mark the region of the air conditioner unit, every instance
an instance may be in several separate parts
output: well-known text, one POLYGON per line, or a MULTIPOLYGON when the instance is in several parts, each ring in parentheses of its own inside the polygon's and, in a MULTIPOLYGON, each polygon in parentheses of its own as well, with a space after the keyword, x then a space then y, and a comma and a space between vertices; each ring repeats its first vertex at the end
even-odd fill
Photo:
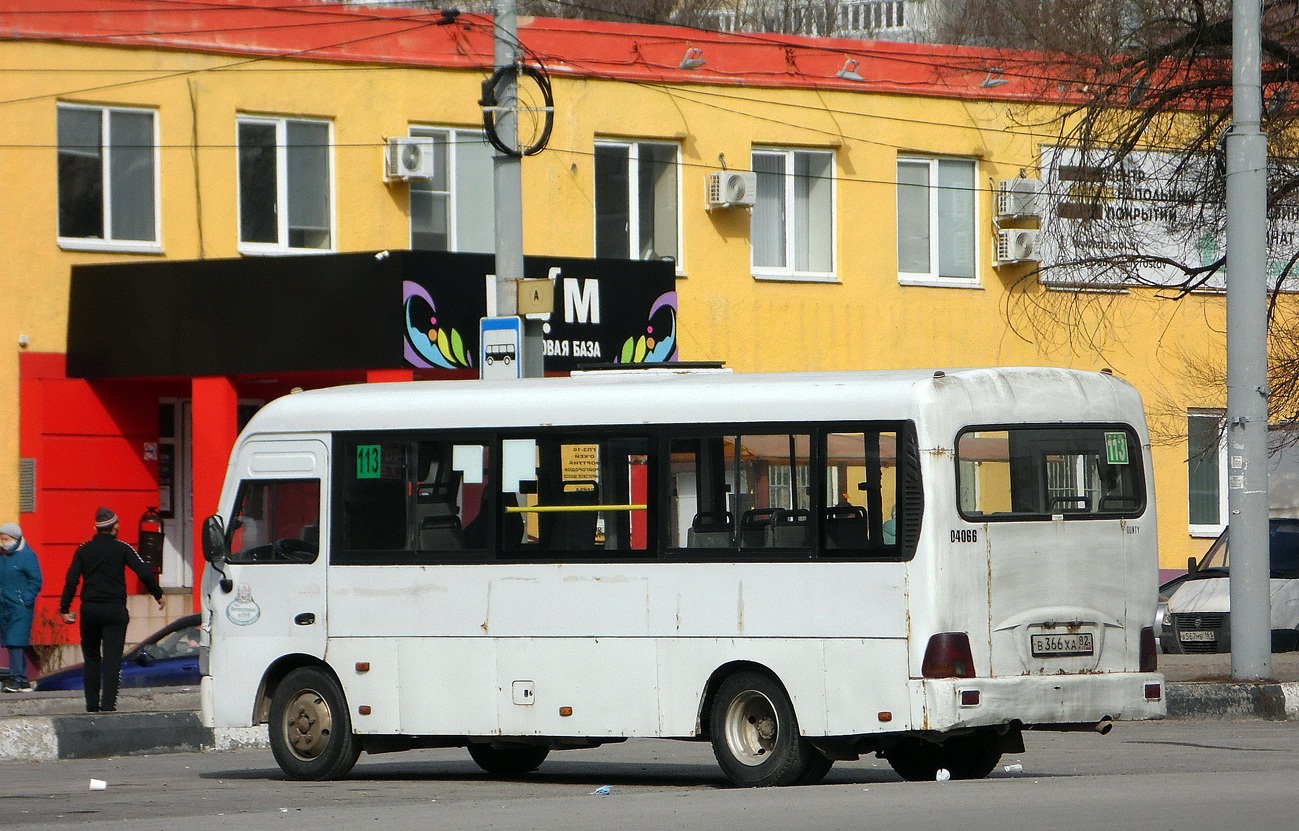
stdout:
POLYGON ((709 173, 708 190, 708 208, 752 207, 756 202, 756 173, 736 171, 717 171, 709 173))
POLYGON ((1043 211, 1042 206, 1043 197, 1041 180, 1026 178, 1000 179, 997 192, 997 218, 1030 217, 1040 217, 1043 211))
POLYGON ((388 139, 385 156, 385 181, 406 181, 414 179, 431 179, 434 175, 435 153, 435 143, 431 137, 395 137, 388 139))
POLYGON ((997 231, 997 264, 1003 264, 1025 262, 1037 262, 1041 260, 1038 251, 1038 240, 1040 231, 1029 229, 1002 229, 997 231))

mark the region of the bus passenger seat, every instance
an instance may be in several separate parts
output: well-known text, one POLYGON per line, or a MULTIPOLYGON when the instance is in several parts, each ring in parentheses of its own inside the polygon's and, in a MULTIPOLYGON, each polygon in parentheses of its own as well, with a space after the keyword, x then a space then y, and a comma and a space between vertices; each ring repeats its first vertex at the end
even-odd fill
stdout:
POLYGON ((739 543, 741 548, 764 548, 773 547, 775 543, 773 527, 780 521, 781 515, 785 513, 784 509, 778 508, 756 508, 745 512, 741 517, 739 536, 739 543))
POLYGON ((772 525, 772 543, 774 547, 797 548, 807 548, 809 541, 808 534, 810 526, 810 512, 804 509, 799 509, 788 511, 782 511, 776 515, 775 520, 772 525))
POLYGON ((731 548, 734 544, 733 518, 729 512, 712 513, 704 512, 696 515, 687 533, 687 548, 731 548))
POLYGON ((830 549, 851 549, 867 547, 869 528, 865 509, 855 505, 837 505, 827 509, 824 526, 825 548, 830 549))
POLYGON ((463 533, 458 516, 447 514, 426 516, 422 519, 419 532, 419 548, 426 551, 445 550, 462 550, 465 546, 463 533))

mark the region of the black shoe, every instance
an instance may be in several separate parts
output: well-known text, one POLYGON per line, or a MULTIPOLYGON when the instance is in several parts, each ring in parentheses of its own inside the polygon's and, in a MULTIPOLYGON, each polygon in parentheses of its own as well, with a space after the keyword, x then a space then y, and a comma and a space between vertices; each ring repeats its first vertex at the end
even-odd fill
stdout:
POLYGON ((85 711, 88 713, 96 713, 100 712, 99 708, 95 707, 87 706, 85 711))
POLYGON ((100 712, 111 713, 116 712, 116 707, 105 707, 100 710, 100 712))
POLYGON ((26 682, 19 683, 11 681, 5 683, 2 689, 4 693, 25 693, 32 692, 32 687, 30 683, 26 682))

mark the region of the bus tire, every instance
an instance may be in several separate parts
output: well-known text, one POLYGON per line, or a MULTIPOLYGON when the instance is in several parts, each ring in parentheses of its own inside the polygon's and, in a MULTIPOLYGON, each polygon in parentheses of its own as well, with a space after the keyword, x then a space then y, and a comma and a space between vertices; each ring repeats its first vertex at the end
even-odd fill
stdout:
POLYGON ((544 762, 550 751, 550 747, 540 746, 527 746, 504 748, 482 743, 475 743, 468 746, 469 753, 474 762, 487 773, 497 776, 510 777, 522 776, 535 770, 544 762))
POLYGON ((292 779, 317 781, 338 779, 347 774, 359 758, 361 746, 353 732, 343 692, 333 676, 318 667, 301 667, 290 672, 278 686, 272 698, 269 719, 269 738, 274 757, 283 771, 292 779))
POLYGON ((808 766, 800 777, 796 780, 795 784, 800 786, 817 784, 822 781, 832 768, 834 761, 826 757, 821 753, 813 748, 810 757, 808 766))
POLYGON ((711 709, 710 734, 715 757, 727 778, 736 785, 748 787, 782 786, 799 784, 806 775, 817 781, 829 770, 828 760, 801 736, 792 704, 782 686, 770 676, 761 672, 746 670, 727 677, 719 687, 711 709), (816 775, 819 766, 826 768, 816 775))
POLYGON ((939 769, 947 769, 952 779, 980 779, 986 777, 996 766, 1002 755, 1001 745, 995 738, 981 733, 950 738, 941 745, 919 740, 906 743, 885 753, 885 758, 897 774, 907 781, 934 781, 939 769))

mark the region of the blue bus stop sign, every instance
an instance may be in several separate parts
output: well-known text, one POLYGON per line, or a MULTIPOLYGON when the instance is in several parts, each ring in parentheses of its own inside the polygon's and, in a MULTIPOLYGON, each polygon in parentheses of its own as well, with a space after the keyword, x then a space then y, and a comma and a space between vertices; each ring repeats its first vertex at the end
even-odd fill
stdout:
POLYGON ((483 317, 480 322, 480 353, 479 357, 480 379, 488 380, 499 379, 515 379, 523 377, 522 362, 523 318, 517 316, 483 317))

